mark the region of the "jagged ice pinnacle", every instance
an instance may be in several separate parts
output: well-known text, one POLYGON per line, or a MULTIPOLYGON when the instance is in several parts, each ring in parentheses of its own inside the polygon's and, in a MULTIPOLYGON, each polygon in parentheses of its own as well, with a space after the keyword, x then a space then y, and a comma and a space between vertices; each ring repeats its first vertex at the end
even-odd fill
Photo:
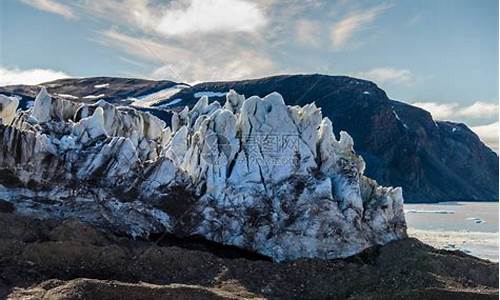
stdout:
POLYGON ((247 98, 230 90, 223 106, 218 102, 209 103, 207 96, 201 98, 191 110, 187 108, 173 114, 171 127, 150 114, 127 107, 114 106, 102 100, 91 105, 53 98, 42 88, 32 108, 16 112, 19 100, 0 95, 0 184, 0 197, 8 200, 15 206, 17 213, 47 218, 76 218, 118 232, 137 237, 146 237, 155 233, 167 232, 181 237, 197 235, 213 241, 254 251, 280 261, 303 257, 334 258, 353 255, 368 247, 407 237, 401 188, 382 187, 364 175, 364 160, 353 151, 353 139, 344 131, 337 140, 331 123, 313 103, 302 107, 285 105, 280 93, 272 93, 263 98, 255 96, 247 98))

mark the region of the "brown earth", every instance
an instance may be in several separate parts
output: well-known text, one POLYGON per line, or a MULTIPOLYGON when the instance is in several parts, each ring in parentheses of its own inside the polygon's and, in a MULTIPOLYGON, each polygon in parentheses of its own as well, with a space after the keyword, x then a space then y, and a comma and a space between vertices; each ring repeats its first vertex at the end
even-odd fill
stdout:
POLYGON ((197 240, 184 241, 166 237, 156 237, 155 241, 138 241, 104 232, 77 221, 43 221, 17 215, 2 209, 0 215, 0 299, 252 299, 266 298, 277 299, 498 299, 498 264, 476 258, 462 253, 437 250, 415 239, 406 239, 368 250, 354 257, 334 260, 304 259, 292 262, 274 263, 265 258, 228 247, 223 247, 197 240))

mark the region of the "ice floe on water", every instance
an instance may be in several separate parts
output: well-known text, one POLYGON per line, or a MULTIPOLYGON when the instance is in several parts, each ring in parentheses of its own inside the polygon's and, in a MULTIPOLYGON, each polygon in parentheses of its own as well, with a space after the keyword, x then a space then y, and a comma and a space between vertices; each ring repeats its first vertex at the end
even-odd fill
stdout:
POLYGON ((417 209, 408 209, 404 211, 407 214, 411 213, 418 214, 454 214, 455 212, 451 210, 435 210, 417 209))
POLYGON ((486 222, 486 221, 480 218, 476 217, 470 217, 465 219, 473 222, 477 224, 487 223, 486 222))
POLYGON ((471 255, 495 261, 499 260, 498 253, 499 249, 498 216, 498 203, 488 202, 446 202, 448 203, 426 204, 405 204, 405 213, 408 226, 408 234, 421 240, 435 247, 452 251, 457 250, 464 252, 471 255))

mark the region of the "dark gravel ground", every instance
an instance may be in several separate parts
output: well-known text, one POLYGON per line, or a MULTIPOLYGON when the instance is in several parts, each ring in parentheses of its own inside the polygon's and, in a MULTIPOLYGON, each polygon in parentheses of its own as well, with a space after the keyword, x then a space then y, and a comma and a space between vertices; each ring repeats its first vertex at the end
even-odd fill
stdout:
POLYGON ((242 299, 270 298, 275 299, 498 299, 498 264, 472 257, 462 253, 437 250, 415 239, 406 239, 368 250, 356 256, 345 259, 327 260, 306 259, 283 263, 273 263, 265 258, 227 247, 220 247, 197 240, 181 241, 166 237, 156 237, 156 241, 139 241, 113 235, 76 221, 42 221, 17 215, 2 208, 0 215, 0 299, 242 299))

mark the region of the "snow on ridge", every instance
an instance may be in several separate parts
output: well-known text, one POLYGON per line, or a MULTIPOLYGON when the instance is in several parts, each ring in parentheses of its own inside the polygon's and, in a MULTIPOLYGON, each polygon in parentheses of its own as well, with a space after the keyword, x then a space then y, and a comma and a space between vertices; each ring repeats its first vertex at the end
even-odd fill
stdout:
POLYGON ((408 127, 406 123, 401 120, 401 119, 395 110, 393 109, 392 111, 394 115, 399 122, 401 122, 405 129, 408 129, 408 127))
POLYGON ((62 98, 69 99, 79 99, 79 97, 73 95, 67 94, 56 94, 54 95, 58 96, 62 98))
POLYGON ((179 84, 174 86, 163 89, 150 94, 145 95, 135 98, 129 98, 133 101, 131 104, 132 106, 141 107, 150 107, 158 102, 166 100, 182 90, 189 87, 189 86, 183 84, 179 84))
POLYGON ((207 98, 214 97, 222 97, 226 96, 227 92, 222 92, 206 91, 202 91, 200 92, 196 92, 194 95, 195 98, 200 98, 204 96, 209 97, 207 98))
POLYGON ((110 84, 109 83, 106 83, 102 84, 94 85, 94 88, 98 89, 105 88, 109 87, 110 84))
POLYGON ((104 98, 105 96, 105 94, 100 94, 98 95, 88 95, 81 98, 86 99, 91 99, 91 100, 104 98))
POLYGON ((183 101, 183 99, 179 98, 177 98, 173 100, 167 103, 166 103, 156 106, 158 108, 168 108, 183 101))

